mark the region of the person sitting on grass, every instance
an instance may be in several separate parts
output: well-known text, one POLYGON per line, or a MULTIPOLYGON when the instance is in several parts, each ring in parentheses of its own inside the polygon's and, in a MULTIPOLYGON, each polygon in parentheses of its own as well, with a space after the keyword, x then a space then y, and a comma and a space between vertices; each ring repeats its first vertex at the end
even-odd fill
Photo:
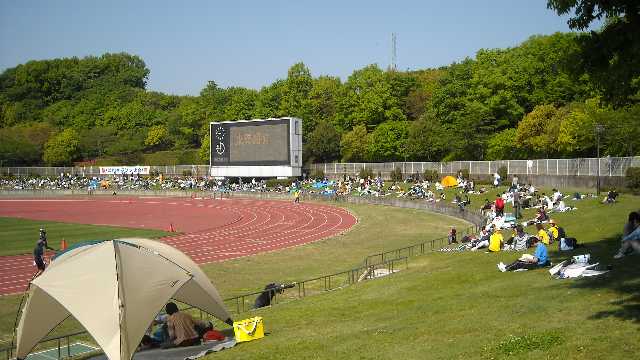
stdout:
POLYGON ((484 248, 489 246, 490 232, 486 229, 488 228, 483 228, 480 233, 477 239, 471 242, 471 251, 476 251, 479 249, 484 248))
POLYGON ((503 198, 502 199, 501 194, 500 194, 496 196, 495 205, 495 209, 496 215, 497 217, 501 217, 504 216, 504 212, 505 202, 503 198))
POLYGON ((170 302, 165 305, 165 310, 168 316, 166 321, 168 334, 169 343, 162 346, 165 348, 191 346, 200 344, 200 336, 196 329, 197 326, 203 327, 207 327, 209 324, 195 319, 188 314, 179 311, 177 306, 174 302, 170 302))
POLYGON ((550 218, 549 222, 549 226, 550 226, 547 232, 549 236, 550 240, 550 243, 553 243, 555 241, 559 241, 560 237, 560 230, 555 220, 550 218))
POLYGON ((545 245, 549 245, 551 241, 549 236, 543 225, 541 223, 537 223, 536 225, 537 233, 537 238, 545 245))
POLYGON ((452 226, 448 234, 448 244, 450 245, 453 243, 458 243, 457 240, 457 232, 456 228, 452 226))
POLYGON ((514 235, 511 242, 512 242, 511 247, 512 245, 513 250, 520 251, 528 249, 528 243, 530 235, 525 232, 523 226, 519 224, 516 227, 514 235))
POLYGON ((630 252, 640 253, 640 213, 636 212, 631 212, 628 216, 628 221, 625 225, 623 229, 623 234, 621 247, 616 255, 614 255, 614 259, 619 259, 625 256, 630 252))
POLYGON ((602 203, 605 204, 611 204, 616 202, 616 199, 618 195, 617 191, 614 189, 615 190, 608 191, 607 196, 603 199, 602 203))
POLYGON ((489 200, 490 199, 485 199, 485 203, 484 204, 481 208, 480 211, 481 209, 482 214, 486 216, 487 214, 487 213, 491 212, 493 205, 489 200))
POLYGON ((489 249, 488 247, 489 252, 499 252, 501 249, 503 245, 504 239, 500 229, 494 226, 492 235, 490 236, 489 245, 489 249))
POLYGON ((510 264, 506 265, 501 262, 496 266, 501 272, 512 271, 520 269, 535 269, 543 267, 549 265, 547 247, 535 237, 531 239, 533 239, 533 244, 536 246, 536 250, 534 256, 527 256, 523 255, 521 258, 510 264))
POLYGON ((535 218, 535 222, 541 223, 548 220, 549 218, 544 208, 539 208, 537 211, 535 218))

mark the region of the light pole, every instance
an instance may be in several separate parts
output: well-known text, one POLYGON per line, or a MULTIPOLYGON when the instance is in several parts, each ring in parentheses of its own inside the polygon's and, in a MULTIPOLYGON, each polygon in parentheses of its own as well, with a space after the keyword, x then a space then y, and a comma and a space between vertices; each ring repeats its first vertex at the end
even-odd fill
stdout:
POLYGON ((604 130, 604 126, 601 124, 597 124, 596 123, 595 128, 597 143, 597 162, 598 160, 597 172, 596 193, 599 197, 600 193, 600 161, 600 138, 601 134, 604 130))

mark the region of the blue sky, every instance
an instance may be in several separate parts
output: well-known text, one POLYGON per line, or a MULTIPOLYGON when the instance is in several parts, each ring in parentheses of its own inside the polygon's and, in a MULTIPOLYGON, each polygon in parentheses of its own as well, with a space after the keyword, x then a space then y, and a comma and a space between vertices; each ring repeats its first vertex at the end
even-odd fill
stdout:
POLYGON ((329 0, 317 1, 128 1, 57 1, 1 0, 0 5, 0 71, 34 59, 93 55, 124 51, 142 57, 151 71, 147 88, 173 94, 197 95, 210 79, 222 86, 243 86, 257 89, 287 75, 287 68, 302 60, 310 69, 313 76, 324 75, 340 76, 344 81, 355 70, 374 62, 386 69, 391 60, 391 32, 397 33, 397 63, 400 70, 443 66, 474 55, 479 48, 501 48, 515 46, 535 34, 549 34, 559 31, 569 31, 565 17, 560 17, 546 7, 546 0, 370 1, 329 0))

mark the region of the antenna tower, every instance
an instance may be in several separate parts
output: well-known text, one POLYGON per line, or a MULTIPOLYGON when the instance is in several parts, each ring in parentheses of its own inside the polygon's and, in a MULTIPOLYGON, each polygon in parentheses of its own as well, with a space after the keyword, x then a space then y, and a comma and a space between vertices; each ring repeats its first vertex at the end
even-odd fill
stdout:
POLYGON ((396 69, 397 71, 397 51, 396 53, 397 38, 396 33, 392 33, 392 43, 391 69, 395 71, 396 69))

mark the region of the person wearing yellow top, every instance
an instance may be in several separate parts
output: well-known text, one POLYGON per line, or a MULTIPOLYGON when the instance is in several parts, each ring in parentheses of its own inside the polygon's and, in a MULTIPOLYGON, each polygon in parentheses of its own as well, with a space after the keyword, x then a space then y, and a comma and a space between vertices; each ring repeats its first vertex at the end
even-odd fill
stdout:
POLYGON ((497 228, 493 228, 495 229, 490 237, 489 246, 489 251, 492 252, 499 252, 501 249, 503 241, 503 235, 501 234, 501 230, 497 228))
POLYGON ((542 224, 538 223, 537 225, 536 223, 536 228, 538 231, 537 236, 538 238, 543 244, 548 245, 550 244, 550 240, 549 236, 544 228, 542 224))
POLYGON ((551 242, 558 240, 559 240, 559 230, 557 224, 555 220, 552 219, 549 221, 550 225, 549 232, 551 233, 552 237, 551 242))

